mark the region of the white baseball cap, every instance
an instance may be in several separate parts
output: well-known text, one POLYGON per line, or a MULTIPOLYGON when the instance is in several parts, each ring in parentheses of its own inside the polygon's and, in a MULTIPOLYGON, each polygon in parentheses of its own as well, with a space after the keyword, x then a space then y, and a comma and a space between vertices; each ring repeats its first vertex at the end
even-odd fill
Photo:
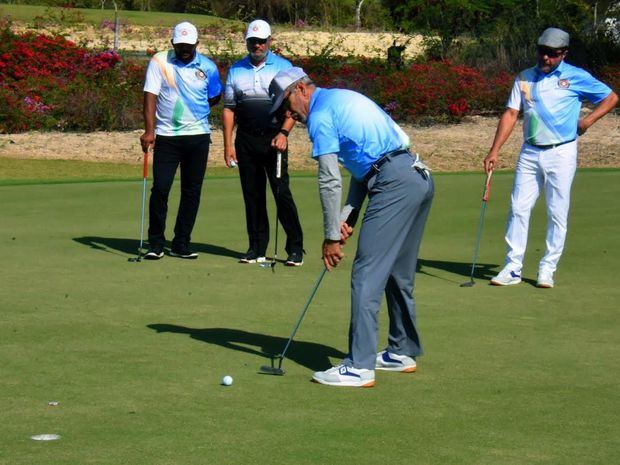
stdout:
POLYGON ((266 39, 271 36, 271 30, 270 26, 266 21, 262 20, 253 20, 248 26, 248 27, 245 39, 247 40, 251 38, 266 39))
POLYGON ((307 76, 303 69, 298 67, 291 67, 277 73, 272 80, 269 87, 269 93, 273 104, 270 113, 274 113, 281 105, 284 99, 287 89, 288 89, 300 80, 307 76))
POLYGON ((179 43, 195 45, 198 41, 198 33, 196 27, 192 24, 188 22, 182 22, 175 26, 173 34, 172 43, 175 44, 181 44, 179 43))

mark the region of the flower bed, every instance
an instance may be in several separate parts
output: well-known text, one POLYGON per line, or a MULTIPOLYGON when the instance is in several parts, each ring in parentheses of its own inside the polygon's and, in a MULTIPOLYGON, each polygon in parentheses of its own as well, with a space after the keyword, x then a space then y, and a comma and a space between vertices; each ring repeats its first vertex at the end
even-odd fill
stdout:
POLYGON ((84 130, 134 128, 141 123, 141 88, 144 72, 143 66, 128 61, 121 66, 121 58, 116 52, 108 51, 93 53, 59 36, 52 36, 29 33, 18 35, 5 28, 0 33, 0 132, 17 132, 35 129, 84 130))
MULTIPOLYGON (((142 127, 142 90, 146 60, 123 59, 114 51, 92 52, 60 36, 51 36, 32 33, 16 34, 6 28, 0 31, 0 133, 20 132, 34 129, 76 131, 136 129, 142 127)), ((400 69, 391 68, 382 60, 317 55, 313 57, 290 57, 293 63, 304 68, 319 86, 347 88, 359 91, 373 99, 398 121, 415 122, 457 121, 465 116, 497 113, 503 109, 514 76, 505 72, 488 75, 474 69, 446 62, 415 63, 400 69)), ((601 78, 617 90, 620 83, 620 72, 617 66, 601 70, 601 78)), ((213 58, 218 63, 223 83, 232 57, 213 58)), ((222 104, 213 109, 213 124, 219 125, 222 104)))

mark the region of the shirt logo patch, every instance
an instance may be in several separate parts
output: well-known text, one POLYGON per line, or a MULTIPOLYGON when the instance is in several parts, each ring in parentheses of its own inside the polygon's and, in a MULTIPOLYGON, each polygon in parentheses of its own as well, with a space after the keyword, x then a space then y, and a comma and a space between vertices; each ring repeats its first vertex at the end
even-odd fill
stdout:
POLYGON ((206 77, 205 73, 201 70, 197 70, 195 74, 198 79, 201 80, 205 80, 206 78, 206 77))
POLYGON ((566 79, 560 79, 558 82, 558 86, 561 88, 566 89, 570 87, 570 82, 566 79))

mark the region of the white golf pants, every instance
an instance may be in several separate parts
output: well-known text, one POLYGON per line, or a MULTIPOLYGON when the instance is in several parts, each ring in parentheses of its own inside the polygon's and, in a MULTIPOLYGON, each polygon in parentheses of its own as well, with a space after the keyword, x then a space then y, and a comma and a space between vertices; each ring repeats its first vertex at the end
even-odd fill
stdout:
POLYGON ((544 188, 547 214, 546 250, 538 269, 554 273, 563 250, 567 229, 571 185, 575 175, 577 160, 577 140, 554 148, 544 149, 524 144, 519 155, 511 198, 511 208, 509 214, 505 238, 508 247, 505 268, 518 272, 522 269, 527 242, 530 215, 542 188, 544 188))

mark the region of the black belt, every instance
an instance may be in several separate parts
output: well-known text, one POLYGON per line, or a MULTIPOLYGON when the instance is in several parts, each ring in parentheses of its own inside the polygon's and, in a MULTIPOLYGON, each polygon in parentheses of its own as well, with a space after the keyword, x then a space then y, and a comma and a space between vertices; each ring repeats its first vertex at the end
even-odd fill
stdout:
POLYGON ((552 149, 575 141, 575 139, 573 139, 571 140, 562 142, 555 144, 543 145, 527 144, 540 149, 552 149))
POLYGON ((380 167, 386 162, 392 158, 399 155, 404 154, 410 154, 409 149, 399 149, 394 151, 388 152, 383 155, 372 164, 370 169, 364 178, 367 183, 374 175, 380 171, 380 167))

